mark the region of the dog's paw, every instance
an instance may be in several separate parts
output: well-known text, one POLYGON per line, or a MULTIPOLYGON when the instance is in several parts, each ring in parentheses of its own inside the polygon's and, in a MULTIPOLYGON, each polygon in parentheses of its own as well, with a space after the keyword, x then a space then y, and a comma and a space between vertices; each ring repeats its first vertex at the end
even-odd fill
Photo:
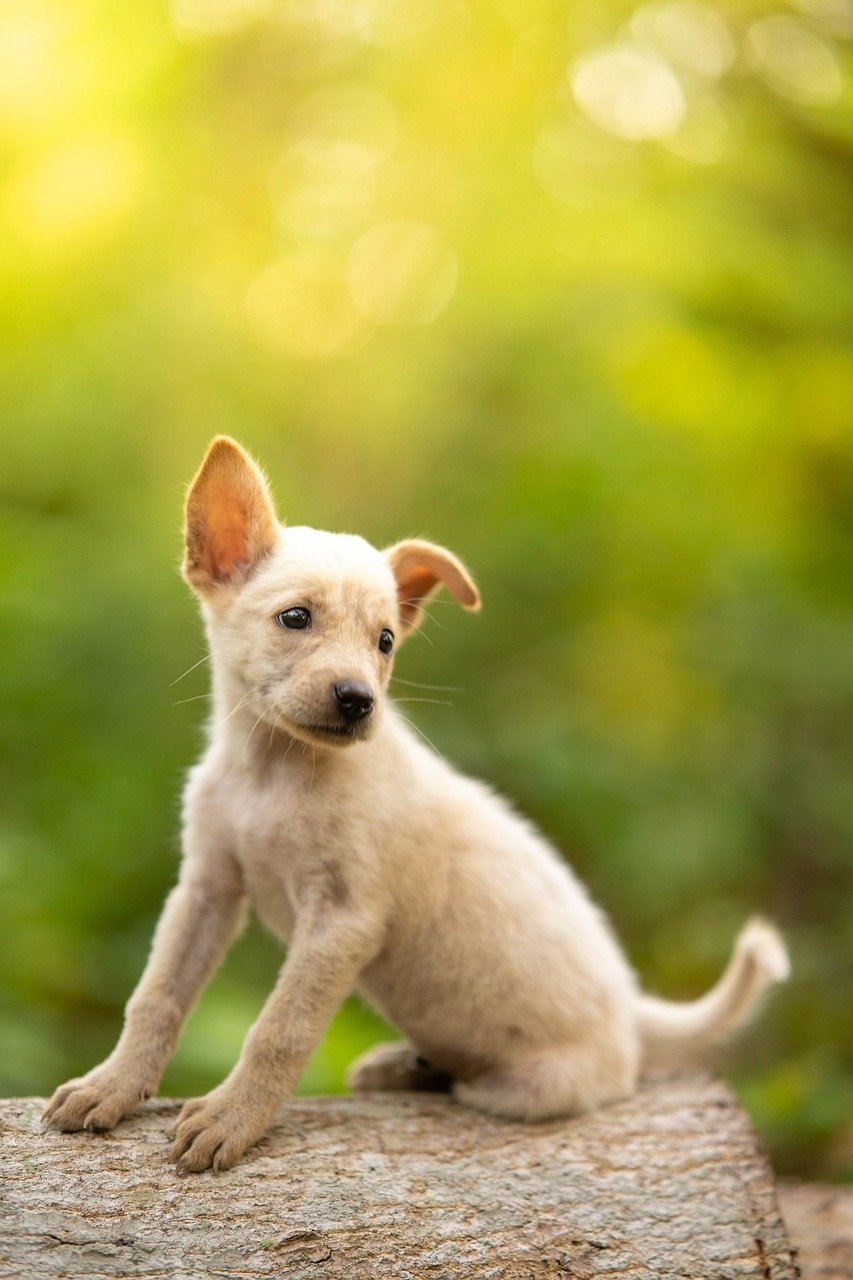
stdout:
POLYGON ((453 1081, 450 1075, 432 1066, 419 1055, 416 1049, 406 1042, 392 1042, 375 1046, 360 1056, 349 1068, 346 1079, 347 1087, 353 1092, 406 1090, 447 1092, 453 1081))
POLYGON ((186 1102, 172 1130, 173 1140, 170 1153, 179 1174, 197 1173, 209 1168, 216 1171, 228 1169, 238 1162, 242 1155, 262 1137, 271 1118, 268 1109, 261 1109, 244 1096, 221 1086, 203 1097, 186 1102))
POLYGON ((56 1090, 42 1115, 42 1122, 66 1132, 85 1130, 99 1132, 110 1130, 122 1119, 133 1111, 149 1095, 149 1091, 131 1074, 112 1068, 101 1066, 78 1079, 70 1081, 56 1090))

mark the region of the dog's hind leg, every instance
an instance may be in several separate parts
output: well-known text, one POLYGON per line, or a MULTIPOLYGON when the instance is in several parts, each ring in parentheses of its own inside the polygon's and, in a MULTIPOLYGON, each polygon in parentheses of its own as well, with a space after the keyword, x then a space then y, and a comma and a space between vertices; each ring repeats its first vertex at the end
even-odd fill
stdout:
POLYGON ((432 1067, 421 1057, 412 1045, 406 1042, 391 1042, 375 1046, 359 1057, 350 1067, 347 1074, 347 1087, 354 1092, 405 1090, 447 1092, 452 1086, 452 1077, 432 1067))
POLYGON ((636 1085, 636 1053, 620 1055, 615 1052, 603 1063, 601 1049, 595 1055, 578 1049, 568 1048, 560 1052, 534 1057, 491 1070, 469 1081, 455 1081, 452 1090, 454 1098, 462 1104, 483 1112, 505 1118, 529 1121, 545 1120, 585 1113, 605 1104, 630 1096, 636 1085))

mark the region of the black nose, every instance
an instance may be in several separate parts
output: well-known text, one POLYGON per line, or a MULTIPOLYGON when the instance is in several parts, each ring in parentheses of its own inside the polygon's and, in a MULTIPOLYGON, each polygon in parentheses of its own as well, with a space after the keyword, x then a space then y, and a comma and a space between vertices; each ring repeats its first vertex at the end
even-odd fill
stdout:
POLYGON ((369 715, 372 710, 374 702, 374 694, 370 687, 365 683, 353 680, 343 680, 333 685, 333 694, 339 710, 344 720, 351 723, 359 720, 369 715))

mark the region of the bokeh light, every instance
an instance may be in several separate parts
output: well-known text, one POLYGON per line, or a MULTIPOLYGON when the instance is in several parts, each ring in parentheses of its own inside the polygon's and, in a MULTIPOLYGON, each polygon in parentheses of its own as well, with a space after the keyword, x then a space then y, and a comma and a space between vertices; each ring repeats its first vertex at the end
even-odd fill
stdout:
POLYGON ((705 78, 714 79, 721 76, 730 68, 736 57, 736 46, 729 26, 724 16, 711 5, 699 0, 668 0, 668 2, 644 5, 633 14, 629 28, 635 39, 657 49, 674 64, 705 78))
POLYGON ((246 298, 247 313, 255 331, 260 339, 285 356, 298 359, 324 359, 352 351, 371 332, 362 315, 355 307, 347 290, 342 270, 321 254, 307 252, 288 256, 264 269, 250 285, 246 298))
POLYGON ((839 98, 842 92, 842 72, 837 56, 828 43, 792 14, 775 14, 758 20, 749 27, 747 39, 748 51, 772 87, 784 96, 801 103, 818 105, 831 103, 839 98))
POLYGON ((425 325, 436 319, 448 304, 456 288, 458 272, 456 256, 434 227, 419 222, 398 220, 377 224, 360 237, 351 250, 347 265, 347 280, 354 303, 363 315, 380 323, 394 325, 425 325))
POLYGON ((624 44, 585 55, 573 70, 572 81, 575 96, 580 106, 593 121, 612 132, 631 139, 665 138, 675 133, 684 118, 685 100, 680 83, 666 62, 651 52, 624 44))
POLYGON ((273 8, 273 0, 172 0, 171 10, 174 22, 180 32, 200 36, 218 36, 233 32, 270 12, 273 8))
POLYGON ((20 236, 38 243, 52 243, 100 233, 128 209, 139 189, 142 169, 141 157, 131 138, 114 135, 78 139, 40 157, 14 175, 9 187, 9 211, 12 224, 20 236))
POLYGON ((72 106, 85 89, 89 60, 85 51, 75 47, 69 36, 67 15, 57 5, 14 3, 10 0, 0 12, 0 136, 11 138, 32 135, 57 118, 58 114, 72 106))
POLYGON ((290 142, 269 175, 270 194, 284 232, 296 240, 337 240, 361 229, 375 207, 382 163, 393 153, 396 134, 395 110, 378 94, 357 86, 338 86, 313 95, 296 109, 289 123, 290 142))

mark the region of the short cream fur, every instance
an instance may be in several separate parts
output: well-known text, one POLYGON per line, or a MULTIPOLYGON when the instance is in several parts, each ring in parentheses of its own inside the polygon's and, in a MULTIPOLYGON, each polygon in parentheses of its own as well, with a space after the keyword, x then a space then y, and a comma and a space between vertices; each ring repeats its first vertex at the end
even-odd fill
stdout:
POLYGON ((263 475, 235 441, 220 436, 212 443, 187 495, 184 576, 200 599, 213 661, 213 709, 207 751, 189 775, 184 800, 183 859, 178 883, 167 899, 144 974, 128 1004, 122 1036, 106 1062, 57 1090, 44 1117, 61 1130, 108 1130, 155 1091, 188 1012, 244 918, 247 903, 289 946, 280 975, 228 1078, 205 1097, 187 1102, 175 1127, 172 1153, 180 1172, 228 1168, 263 1135, 341 1001, 355 987, 405 1033, 406 1040, 369 1051, 350 1070, 351 1089, 450 1088, 459 1103, 524 1121, 577 1114, 631 1094, 642 1065, 720 1040, 747 1018, 763 989, 789 972, 785 947, 773 927, 756 919, 744 927, 726 971, 712 991, 693 1003, 676 1004, 643 995, 606 920, 575 876, 539 833, 487 787, 458 773, 414 736, 385 697, 393 661, 378 645, 384 627, 399 639, 419 624, 422 601, 443 584, 466 609, 479 608, 478 592, 465 567, 447 550, 416 539, 380 552, 358 537, 279 525, 263 475), (373 710, 355 721, 343 722, 332 690, 344 680, 374 692, 373 710), (310 611, 310 625, 288 630, 278 617, 293 607, 310 611))

